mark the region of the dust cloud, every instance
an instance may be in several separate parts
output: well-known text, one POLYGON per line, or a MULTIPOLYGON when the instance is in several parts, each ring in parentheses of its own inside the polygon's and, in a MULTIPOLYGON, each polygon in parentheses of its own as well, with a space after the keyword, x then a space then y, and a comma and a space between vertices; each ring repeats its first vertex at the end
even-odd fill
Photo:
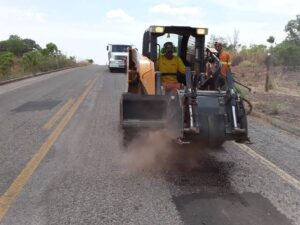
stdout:
POLYGON ((201 150, 199 146, 184 145, 180 145, 174 142, 167 134, 166 130, 160 130, 158 131, 144 132, 138 135, 124 150, 123 158, 121 162, 128 172, 166 172, 170 171, 179 170, 190 171, 196 168, 200 169, 199 168, 199 162, 201 150))

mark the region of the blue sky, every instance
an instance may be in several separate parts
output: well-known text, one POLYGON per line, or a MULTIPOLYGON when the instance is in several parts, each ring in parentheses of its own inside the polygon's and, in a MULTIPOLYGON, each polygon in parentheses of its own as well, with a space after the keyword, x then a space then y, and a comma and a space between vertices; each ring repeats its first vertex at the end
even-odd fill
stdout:
POLYGON ((292 0, 269 1, 257 0, 248 1, 236 0, 208 0, 196 1, 192 0, 186 1, 180 0, 144 1, 146 0, 132 1, 66 0, 39 1, 35 0, 9 0, 0 0, 0 40, 7 39, 10 34, 16 34, 24 38, 31 38, 35 40, 42 46, 49 42, 55 42, 61 51, 68 55, 74 55, 78 59, 93 58, 98 64, 105 64, 107 60, 106 43, 115 43, 134 44, 141 50, 142 35, 145 29, 151 24, 170 25, 184 25, 210 28, 208 33, 224 37, 230 41, 233 36, 234 30, 239 30, 239 42, 246 45, 265 43, 269 35, 274 35, 276 43, 282 41, 286 35, 283 30, 288 20, 296 18, 296 14, 300 14, 300 1, 292 0))

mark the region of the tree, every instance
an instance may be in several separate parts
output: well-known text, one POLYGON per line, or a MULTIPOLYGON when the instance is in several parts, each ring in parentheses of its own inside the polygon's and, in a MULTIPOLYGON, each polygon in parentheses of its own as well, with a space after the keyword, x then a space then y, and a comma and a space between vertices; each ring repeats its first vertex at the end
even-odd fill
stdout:
POLYGON ((269 51, 265 59, 265 63, 267 68, 265 84, 265 92, 268 92, 270 84, 270 78, 269 74, 270 66, 272 63, 273 51, 272 53, 273 48, 273 44, 275 41, 274 35, 273 37, 271 34, 267 40, 267 42, 271 44, 269 51))
POLYGON ((54 43, 51 42, 47 44, 45 49, 42 49, 41 53, 45 56, 57 56, 59 52, 59 51, 57 47, 54 43))
POLYGON ((275 37, 271 35, 270 37, 269 35, 269 38, 267 40, 268 43, 273 44, 275 41, 275 37))
POLYGON ((279 64, 281 64, 285 66, 289 66, 293 67, 298 66, 300 65, 300 45, 293 42, 289 41, 286 40, 276 46, 273 51, 276 58, 279 62, 279 64))
POLYGON ((212 34, 210 38, 210 42, 209 40, 208 44, 210 47, 214 47, 214 43, 217 42, 221 42, 223 46, 224 49, 227 49, 228 47, 228 41, 227 43, 226 38, 219 36, 214 35, 212 34))
POLYGON ((9 74, 14 63, 13 58, 13 54, 10 52, 5 52, 7 53, 2 53, 0 56, 0 74, 3 75, 7 75, 9 74))
POLYGON ((40 47, 34 40, 30 39, 22 39, 17 35, 10 35, 9 39, 4 41, 1 41, 0 44, 0 52, 8 52, 6 51, 12 52, 15 56, 20 57, 25 53, 31 51, 38 50, 42 49, 40 47))
POLYGON ((87 59, 87 61, 91 64, 95 63, 94 62, 94 60, 92 59, 87 59))
POLYGON ((296 19, 294 20, 290 20, 285 27, 285 31, 288 33, 286 40, 291 41, 295 43, 300 43, 300 15, 296 15, 296 19))
POLYGON ((23 41, 26 47, 26 52, 33 51, 41 50, 41 48, 34 40, 30 39, 23 39, 23 41))
POLYGON ((15 56, 20 57, 26 52, 26 46, 21 38, 17 35, 10 35, 9 39, 7 40, 5 44, 6 48, 5 50, 13 53, 15 56))

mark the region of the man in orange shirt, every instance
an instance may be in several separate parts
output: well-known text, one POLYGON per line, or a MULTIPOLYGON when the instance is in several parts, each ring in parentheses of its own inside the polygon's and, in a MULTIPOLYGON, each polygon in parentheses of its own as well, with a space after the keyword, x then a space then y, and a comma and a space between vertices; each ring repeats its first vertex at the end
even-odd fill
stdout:
POLYGON ((227 82, 226 76, 227 76, 228 69, 230 69, 231 65, 231 59, 229 53, 223 50, 222 47, 222 43, 218 42, 215 42, 215 48, 218 52, 218 57, 220 61, 221 67, 221 68, 220 72, 221 76, 219 76, 218 80, 219 86, 221 89, 222 90, 226 90, 228 85, 227 82))
POLYGON ((226 77, 227 71, 229 67, 230 69, 231 63, 231 59, 229 53, 223 50, 222 47, 222 43, 218 42, 215 42, 215 48, 218 52, 218 57, 220 61, 221 65, 221 75, 224 77, 226 77))

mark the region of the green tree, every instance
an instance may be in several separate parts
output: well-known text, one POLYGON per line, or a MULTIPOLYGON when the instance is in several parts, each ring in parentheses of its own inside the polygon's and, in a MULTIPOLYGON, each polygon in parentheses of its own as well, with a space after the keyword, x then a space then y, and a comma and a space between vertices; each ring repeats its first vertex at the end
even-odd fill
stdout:
POLYGON ((13 58, 13 54, 10 52, 5 52, 7 53, 2 53, 0 56, 0 74, 3 75, 9 75, 9 74, 14 63, 13 58))
POLYGON ((300 15, 296 15, 296 19, 294 20, 290 20, 285 27, 285 31, 289 34, 288 35, 286 39, 289 41, 293 41, 292 42, 300 44, 300 15))
POLYGON ((275 56, 278 61, 279 64, 286 66, 293 66, 291 67, 299 66, 300 64, 300 44, 297 44, 293 42, 289 41, 286 40, 279 44, 275 47, 273 53, 274 51, 275 56))
POLYGON ((30 39, 23 39, 23 41, 26 47, 26 52, 33 51, 41 50, 41 48, 34 40, 30 39))
POLYGON ((210 38, 210 41, 208 42, 208 46, 213 47, 214 47, 215 42, 221 42, 223 46, 224 49, 227 49, 228 47, 228 41, 226 41, 226 38, 219 36, 215 36, 217 35, 212 34, 210 38))
POLYGON ((94 62, 94 60, 92 59, 87 59, 87 61, 91 64, 95 63, 94 62))
POLYGON ((41 51, 44 56, 57 56, 59 52, 58 48, 57 47, 54 43, 51 42, 47 44, 45 49, 41 49, 43 50, 41 51))
POLYGON ((270 37, 269 35, 269 38, 267 40, 268 43, 273 44, 275 41, 275 37, 271 35, 270 37))
POLYGON ((19 36, 15 35, 10 35, 9 39, 7 40, 5 44, 6 48, 5 50, 13 53, 15 56, 20 57, 26 52, 26 46, 22 39, 19 36))

